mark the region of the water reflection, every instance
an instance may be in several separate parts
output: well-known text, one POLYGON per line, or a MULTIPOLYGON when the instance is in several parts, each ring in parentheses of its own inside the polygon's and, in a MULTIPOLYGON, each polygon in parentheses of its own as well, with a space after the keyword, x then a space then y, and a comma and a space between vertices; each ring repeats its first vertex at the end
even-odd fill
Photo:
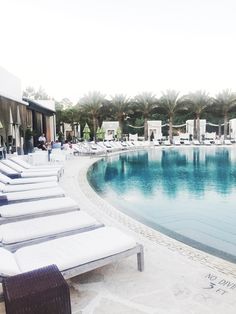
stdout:
POLYGON ((232 149, 220 148, 216 149, 202 148, 174 149, 153 150, 142 152, 139 151, 121 155, 117 158, 108 159, 98 162, 92 166, 90 180, 93 186, 101 191, 105 192, 108 185, 121 193, 134 188, 146 195, 152 195, 157 189, 161 189, 169 198, 174 198, 183 191, 188 192, 197 197, 203 197, 207 191, 211 190, 226 195, 232 192, 236 182, 235 155, 232 149))
POLYGON ((236 155, 234 147, 227 148, 219 147, 186 147, 181 148, 173 148, 131 152, 97 162, 89 169, 88 176, 91 185, 108 201, 124 212, 146 224, 181 241, 232 261, 236 262, 236 212, 235 208, 236 198, 236 155))

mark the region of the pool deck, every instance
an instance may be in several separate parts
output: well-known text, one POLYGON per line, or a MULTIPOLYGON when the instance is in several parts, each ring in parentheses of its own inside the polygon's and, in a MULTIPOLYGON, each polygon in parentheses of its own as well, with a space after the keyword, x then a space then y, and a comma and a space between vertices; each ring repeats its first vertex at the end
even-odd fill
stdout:
MULTIPOLYGON (((236 313, 236 265, 192 248, 166 236, 140 223, 120 212, 101 198, 89 185, 86 178, 86 173, 89 166, 96 161, 96 157, 85 157, 79 156, 65 161, 65 173, 60 183, 68 195, 77 201, 81 208, 99 220, 107 225, 115 226, 136 238, 136 240, 144 245, 145 253, 145 271, 141 273, 137 271, 136 262, 136 256, 131 257, 69 280, 72 302, 73 314, 162 314, 211 314, 236 313)), ((0 304, 0 314, 5 313, 4 305, 0 304)))

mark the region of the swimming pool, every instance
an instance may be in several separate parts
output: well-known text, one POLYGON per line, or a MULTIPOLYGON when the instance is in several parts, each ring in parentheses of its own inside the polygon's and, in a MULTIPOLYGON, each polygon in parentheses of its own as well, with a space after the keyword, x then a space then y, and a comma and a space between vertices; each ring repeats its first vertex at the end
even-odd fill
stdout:
POLYGON ((211 147, 197 147, 159 148, 142 151, 129 152, 103 159, 92 165, 88 172, 88 178, 91 185, 101 196, 117 208, 143 223, 167 235, 194 247, 236 263, 236 147, 211 147))

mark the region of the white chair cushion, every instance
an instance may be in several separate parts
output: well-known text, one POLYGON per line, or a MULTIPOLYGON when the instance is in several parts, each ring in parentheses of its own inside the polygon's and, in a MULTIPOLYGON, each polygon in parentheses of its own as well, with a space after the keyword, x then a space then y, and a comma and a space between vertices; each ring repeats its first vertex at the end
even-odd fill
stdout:
POLYGON ((22 173, 28 173, 30 172, 35 173, 41 172, 48 173, 48 170, 51 174, 53 171, 54 175, 58 175, 56 174, 61 170, 58 168, 49 168, 38 167, 27 169, 11 160, 6 159, 2 161, 3 164, 9 167, 17 172, 22 173))
POLYGON ((33 190, 50 188, 53 187, 58 187, 58 183, 57 182, 49 181, 50 182, 36 183, 30 184, 12 185, 7 184, 7 185, 0 183, 0 190, 4 193, 14 192, 23 191, 33 190))
POLYGON ((9 184, 9 182, 13 179, 11 179, 5 175, 1 173, 0 174, 0 181, 5 184, 9 184))
POLYGON ((0 170, 5 173, 9 175, 14 175, 18 173, 19 172, 17 172, 9 167, 5 165, 1 162, 0 163, 0 170))
POLYGON ((109 227, 103 227, 94 230, 70 236, 64 237, 34 245, 21 248, 17 250, 14 254, 17 264, 22 272, 28 271, 52 264, 56 264, 61 271, 99 259, 127 250, 136 246, 135 242, 133 239, 117 229, 109 227))
POLYGON ((20 165, 18 165, 10 160, 6 159, 2 161, 3 164, 9 167, 17 172, 21 172, 23 170, 23 166, 22 168, 20 165))
POLYGON ((52 182, 52 181, 56 182, 58 181, 58 177, 57 176, 43 177, 26 178, 22 178, 12 179, 5 175, 0 173, 0 181, 5 184, 17 185, 18 184, 27 184, 43 182, 52 182))
POLYGON ((51 198, 43 200, 32 201, 20 203, 6 205, 0 206, 0 216, 4 218, 11 218, 19 216, 30 215, 38 213, 44 213, 52 211, 67 209, 69 210, 74 209, 78 209, 78 204, 72 199, 68 197, 61 197, 57 198, 51 198))
POLYGON ((40 168, 49 169, 56 169, 60 171, 64 168, 63 167, 62 165, 55 165, 45 164, 38 166, 34 166, 28 163, 21 158, 19 157, 12 157, 11 160, 13 161, 17 164, 18 164, 26 169, 33 169, 31 170, 38 169, 42 169, 40 168))
POLYGON ((44 217, 38 218, 6 224, 0 226, 0 239, 3 244, 11 244, 42 237, 83 228, 93 226, 98 222, 95 219, 84 212, 78 211, 63 214, 44 217))
POLYGON ((4 196, 6 196, 8 201, 23 201, 29 199, 33 199, 59 196, 63 196, 64 194, 64 192, 62 188, 58 187, 55 188, 43 189, 28 191, 24 191, 8 193, 5 193, 4 196))
POLYGON ((0 276, 11 276, 20 273, 20 270, 16 262, 14 255, 6 249, 0 248, 0 276))
POLYGON ((46 171, 40 171, 42 172, 34 171, 35 172, 31 171, 21 172, 20 174, 22 178, 39 177, 58 176, 56 175, 58 175, 58 171, 53 170, 50 170, 46 171))

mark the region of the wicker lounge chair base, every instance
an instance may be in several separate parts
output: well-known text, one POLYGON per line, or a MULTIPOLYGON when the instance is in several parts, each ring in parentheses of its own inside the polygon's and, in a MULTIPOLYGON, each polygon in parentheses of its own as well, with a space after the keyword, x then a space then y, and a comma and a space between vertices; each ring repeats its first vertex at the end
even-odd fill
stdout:
POLYGON ((3 288, 6 311, 7 314, 59 314, 71 314, 71 308, 69 286, 61 274, 56 265, 51 265, 33 271, 10 277, 3 280, 3 288))

